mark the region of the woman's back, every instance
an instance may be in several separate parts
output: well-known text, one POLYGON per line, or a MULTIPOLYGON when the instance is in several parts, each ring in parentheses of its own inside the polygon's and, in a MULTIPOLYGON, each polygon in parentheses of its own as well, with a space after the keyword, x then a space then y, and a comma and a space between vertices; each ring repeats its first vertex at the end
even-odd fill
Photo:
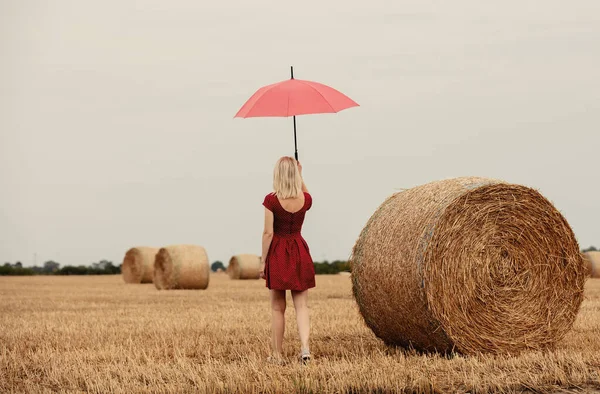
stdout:
POLYGON ((273 231, 275 235, 280 236, 300 235, 301 230, 304 220, 306 211, 310 209, 312 205, 312 198, 309 193, 304 192, 300 197, 296 198, 281 200, 273 193, 268 194, 265 198, 263 205, 273 212, 274 219, 273 224, 273 231))

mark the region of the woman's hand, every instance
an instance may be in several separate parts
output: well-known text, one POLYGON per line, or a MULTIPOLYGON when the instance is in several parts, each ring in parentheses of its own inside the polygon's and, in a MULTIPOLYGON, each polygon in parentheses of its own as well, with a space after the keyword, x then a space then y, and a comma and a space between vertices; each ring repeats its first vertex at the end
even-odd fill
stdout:
POLYGON ((260 261, 259 272, 259 276, 261 279, 265 279, 265 264, 261 256, 260 261))

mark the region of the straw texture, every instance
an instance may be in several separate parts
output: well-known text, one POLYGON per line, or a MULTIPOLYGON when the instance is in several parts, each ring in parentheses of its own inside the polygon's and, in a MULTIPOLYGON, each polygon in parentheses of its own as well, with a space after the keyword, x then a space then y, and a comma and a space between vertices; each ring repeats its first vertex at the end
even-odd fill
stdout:
POLYGON ((154 267, 154 282, 157 289, 207 289, 209 282, 209 264, 206 252, 203 247, 192 245, 175 245, 161 248, 156 256, 154 267))
POLYGON ((152 283, 154 274, 154 262, 155 256, 159 249, 158 248, 144 247, 133 247, 127 251, 124 257, 121 268, 122 276, 126 283, 152 283))
POLYGON ((232 279, 259 279, 260 262, 260 256, 255 255, 251 254, 240 254, 231 257, 227 269, 228 276, 232 279))
POLYGON ((600 251, 592 251, 584 253, 584 257, 586 264, 587 271, 588 275, 592 278, 600 278, 600 251))
POLYGON ((351 259, 352 269, 353 293, 366 323, 385 343, 427 351, 456 352, 470 354, 481 352, 502 353, 516 353, 528 349, 550 348, 570 330, 583 299, 585 267, 577 242, 569 225, 553 205, 534 189, 485 178, 457 178, 427 184, 393 195, 382 204, 368 221, 354 246, 351 259))

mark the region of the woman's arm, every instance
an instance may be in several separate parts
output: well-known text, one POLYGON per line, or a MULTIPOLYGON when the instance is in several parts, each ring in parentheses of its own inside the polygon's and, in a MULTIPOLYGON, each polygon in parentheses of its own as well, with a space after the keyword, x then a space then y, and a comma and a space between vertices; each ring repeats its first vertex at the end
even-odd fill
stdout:
POLYGON ((262 238, 262 250, 260 271, 260 275, 264 278, 264 268, 267 255, 272 241, 273 235, 273 225, 274 219, 273 212, 266 208, 265 207, 265 211, 264 228, 262 238))
POLYGON ((301 178, 302 178, 302 187, 301 185, 302 192, 307 193, 308 193, 308 190, 305 184, 302 174, 302 166, 298 160, 297 164, 301 178))

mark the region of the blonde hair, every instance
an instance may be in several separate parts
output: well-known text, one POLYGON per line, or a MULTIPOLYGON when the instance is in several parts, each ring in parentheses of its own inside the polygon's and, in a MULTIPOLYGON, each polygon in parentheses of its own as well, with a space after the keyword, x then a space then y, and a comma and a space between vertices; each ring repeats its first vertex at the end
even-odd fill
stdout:
POLYGON ((297 164, 296 160, 288 156, 280 158, 275 165, 273 181, 273 187, 276 196, 282 199, 293 198, 298 197, 302 191, 302 179, 297 164))

